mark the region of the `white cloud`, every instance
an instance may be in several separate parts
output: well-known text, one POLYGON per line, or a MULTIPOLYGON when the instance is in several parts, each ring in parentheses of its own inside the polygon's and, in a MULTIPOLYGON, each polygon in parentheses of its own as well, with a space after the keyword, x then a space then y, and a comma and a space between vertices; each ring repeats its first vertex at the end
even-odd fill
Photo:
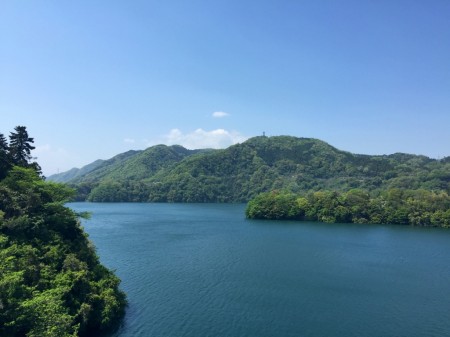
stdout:
POLYGON ((43 153, 51 151, 51 146, 49 144, 46 144, 42 145, 37 145, 34 150, 34 154, 43 153))
POLYGON ((127 138, 126 137, 123 141, 126 143, 131 144, 135 143, 135 139, 127 138))
POLYGON ((188 133, 184 133, 179 129, 172 129, 168 134, 163 137, 163 143, 170 145, 181 145, 189 149, 212 148, 218 149, 219 148, 225 148, 231 145, 245 141, 248 138, 236 131, 229 131, 222 129, 207 131, 200 128, 192 132, 188 133))
POLYGON ((230 114, 225 112, 219 111, 215 112, 213 112, 212 116, 215 118, 221 118, 229 116, 230 114))

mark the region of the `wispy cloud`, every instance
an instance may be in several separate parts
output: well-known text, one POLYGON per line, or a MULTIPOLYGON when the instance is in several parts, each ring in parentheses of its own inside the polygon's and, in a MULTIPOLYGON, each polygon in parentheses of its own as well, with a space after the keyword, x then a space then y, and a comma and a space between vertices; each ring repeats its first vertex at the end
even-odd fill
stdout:
POLYGON ((245 141, 248 137, 245 136, 236 131, 229 131, 222 129, 218 129, 207 131, 200 128, 188 133, 184 133, 179 129, 171 129, 168 134, 164 136, 162 142, 168 145, 181 145, 189 149, 212 148, 218 149, 219 148, 225 148, 231 145, 245 141))
POLYGON ((223 118, 229 116, 230 114, 226 112, 221 111, 217 111, 212 113, 212 117, 217 118, 223 118))
POLYGON ((36 158, 37 162, 41 165, 44 175, 49 175, 60 172, 65 171, 75 166, 76 163, 74 159, 68 152, 68 151, 62 148, 55 148, 48 144, 43 144, 41 145, 36 145, 36 147, 32 154, 36 158))
POLYGON ((135 139, 127 138, 126 137, 123 141, 128 144, 133 144, 135 143, 135 139))

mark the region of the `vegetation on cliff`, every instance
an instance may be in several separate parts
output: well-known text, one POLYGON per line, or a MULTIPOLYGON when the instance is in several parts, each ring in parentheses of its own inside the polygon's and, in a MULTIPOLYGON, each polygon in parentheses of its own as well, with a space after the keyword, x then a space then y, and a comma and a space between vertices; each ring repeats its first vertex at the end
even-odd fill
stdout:
POLYGON ((11 135, 9 145, 2 134, 0 137, 0 335, 7 337, 25 336, 32 337, 56 337, 83 336, 89 333, 97 333, 113 329, 123 315, 126 304, 125 295, 118 287, 120 281, 114 274, 100 263, 94 247, 89 241, 78 220, 79 215, 63 205, 67 200, 73 197, 74 191, 64 185, 46 181, 40 176, 39 167, 36 163, 30 163, 33 139, 28 137, 25 127, 17 127, 11 135))

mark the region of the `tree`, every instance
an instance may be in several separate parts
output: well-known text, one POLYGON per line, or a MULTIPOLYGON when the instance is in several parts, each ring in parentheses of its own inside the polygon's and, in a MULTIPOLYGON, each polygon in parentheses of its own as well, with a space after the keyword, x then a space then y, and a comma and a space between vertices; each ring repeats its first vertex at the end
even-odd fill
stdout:
POLYGON ((450 227, 450 196, 444 191, 439 192, 420 190, 406 190, 392 189, 371 197, 365 190, 354 189, 344 193, 340 193, 333 191, 324 191, 312 192, 305 196, 294 194, 290 192, 268 192, 259 194, 247 203, 246 217, 256 219, 293 219, 328 222, 375 223, 384 223, 420 226, 450 227), (296 199, 296 203, 291 202, 296 199))
POLYGON ((126 296, 119 288, 120 281, 112 271, 101 265, 93 247, 80 225, 79 218, 87 215, 77 213, 66 207, 65 203, 73 196, 75 191, 65 185, 45 181, 36 162, 30 162, 33 139, 29 137, 25 127, 17 126, 10 136, 9 146, 4 136, 0 133, 0 323, 0 336, 16 337, 20 336, 35 337, 72 337, 98 335, 116 328, 124 314, 126 303, 126 296))
POLYGON ((9 156, 9 148, 6 139, 3 134, 0 133, 0 180, 4 178, 11 167, 11 164, 9 156))
POLYGON ((0 181, 0 336, 57 337, 94 336, 115 328, 123 316, 126 304, 125 294, 119 289, 120 280, 108 269, 101 265, 93 247, 80 225, 77 214, 63 205, 75 192, 64 185, 44 181, 32 167, 16 166, 9 170, 7 177, 0 181))
POLYGON ((10 141, 9 148, 10 154, 14 164, 25 167, 29 166, 29 162, 32 158, 31 154, 31 150, 36 148, 30 144, 34 143, 34 139, 28 136, 28 133, 25 126, 15 126, 15 132, 10 132, 10 141))

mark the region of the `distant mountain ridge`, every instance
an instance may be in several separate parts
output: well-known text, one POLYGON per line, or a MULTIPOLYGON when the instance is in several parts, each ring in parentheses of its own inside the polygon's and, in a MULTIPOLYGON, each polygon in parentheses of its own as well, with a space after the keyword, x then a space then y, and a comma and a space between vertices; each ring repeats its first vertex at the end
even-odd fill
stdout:
POLYGON ((102 172, 109 167, 120 164, 143 151, 128 150, 130 151, 119 154, 115 156, 110 159, 106 160, 99 159, 91 163, 80 168, 73 168, 67 171, 49 176, 47 179, 48 180, 62 183, 73 182, 77 181, 83 177, 94 171, 102 172))
POLYGON ((372 191, 389 188, 398 188, 440 190, 450 191, 450 162, 449 157, 439 160, 417 155, 398 153, 390 155, 361 155, 339 150, 321 140, 286 136, 277 136, 271 137, 259 136, 221 150, 190 150, 178 145, 171 146, 157 145, 142 151, 129 151, 104 161, 98 160, 80 169, 75 169, 48 177, 49 180, 68 183, 78 189, 78 200, 103 201, 170 202, 242 202, 247 201, 259 193, 275 189, 284 189, 295 192, 324 189, 347 190, 354 188, 360 188, 372 191))

